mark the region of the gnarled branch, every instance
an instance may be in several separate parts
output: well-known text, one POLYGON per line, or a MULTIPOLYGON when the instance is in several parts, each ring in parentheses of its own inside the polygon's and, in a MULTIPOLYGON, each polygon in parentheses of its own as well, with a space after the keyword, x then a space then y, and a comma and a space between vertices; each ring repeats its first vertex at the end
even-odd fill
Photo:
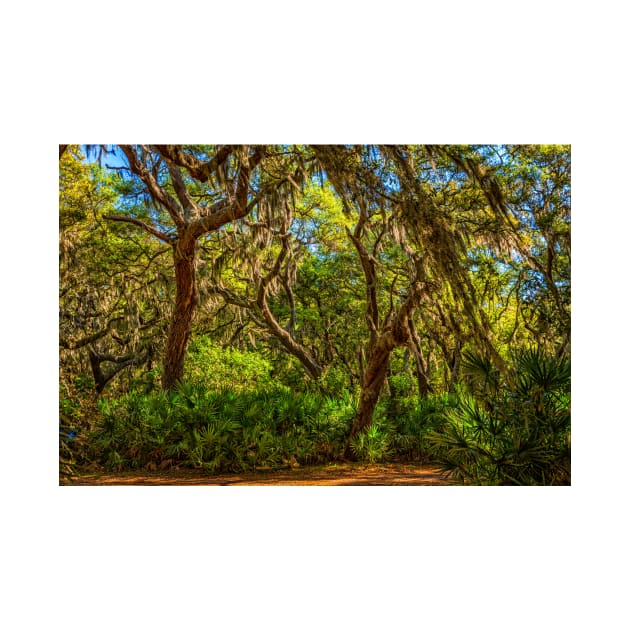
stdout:
POLYGON ((163 206, 168 212, 176 226, 180 229, 184 227, 185 223, 181 209, 176 200, 167 193, 158 183, 154 176, 137 157, 134 147, 130 145, 120 145, 121 150, 125 153, 131 169, 145 184, 151 196, 163 206))
POLYGON ((158 230, 154 227, 138 219, 129 217, 115 216, 103 216, 104 219, 112 221, 131 223, 140 227, 152 235, 157 237, 159 239, 168 244, 172 244, 174 237, 158 230))
POLYGON ((218 149, 214 157, 206 163, 184 151, 179 147, 175 145, 153 145, 156 151, 165 158, 177 165, 186 169, 193 178, 201 182, 207 182, 220 165, 228 158, 233 151, 232 146, 224 146, 218 149))

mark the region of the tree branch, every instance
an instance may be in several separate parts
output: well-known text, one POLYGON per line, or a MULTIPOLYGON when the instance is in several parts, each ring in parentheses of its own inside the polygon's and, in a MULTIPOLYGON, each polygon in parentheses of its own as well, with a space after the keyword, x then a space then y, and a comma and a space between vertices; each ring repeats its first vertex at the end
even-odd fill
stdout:
POLYGON ((97 393, 101 394, 106 385, 110 381, 120 372, 128 366, 141 364, 148 360, 151 353, 149 349, 144 349, 139 355, 128 355, 123 357, 99 354, 93 348, 89 348, 89 358, 95 382, 95 386, 97 393), (101 367, 101 362, 111 362, 116 364, 109 373, 105 373, 101 367))
POLYGON ((228 223, 244 217, 254 206, 247 204, 249 189, 249 183, 252 170, 259 164, 263 157, 263 153, 261 147, 256 147, 253 153, 241 166, 238 176, 237 189, 233 200, 223 200, 216 203, 209 209, 208 214, 191 223, 190 228, 191 234, 195 239, 206 233, 214 231, 228 223))
POLYGON ((65 338, 60 336, 59 341, 59 345, 63 348, 69 350, 75 350, 90 344, 105 336, 109 331, 112 324, 117 321, 122 321, 124 317, 116 317, 110 320, 109 320, 105 328, 84 338, 74 342, 70 342, 65 338))
POLYGON ((346 226, 346 233, 356 248, 364 274, 366 286, 366 320, 370 333, 370 348, 374 347, 377 341, 379 324, 379 313, 376 288, 377 288, 376 272, 374 259, 369 253, 363 243, 360 239, 364 222, 360 219, 353 234, 346 226))
POLYGON ((207 182, 211 176, 217 169, 229 156, 234 149, 230 146, 223 146, 218 149, 214 157, 206 163, 185 152, 179 147, 175 145, 153 145, 156 151, 176 165, 185 168, 193 178, 201 182, 207 182))
POLYGON ((169 195, 158 183, 153 175, 137 157, 133 146, 129 145, 119 145, 121 149, 125 154, 128 160, 131 169, 145 184, 151 196, 163 206, 168 212, 178 229, 184 228, 185 224, 181 209, 176 200, 169 195))
POLYGON ((138 219, 129 217, 113 216, 103 216, 104 219, 112 221, 131 223, 140 227, 152 235, 166 243, 170 244, 174 241, 174 237, 158 230, 154 227, 138 219))
POLYGON ((199 215, 199 208, 189 195, 180 169, 174 164, 170 160, 166 159, 166 163, 173 183, 174 189, 184 212, 184 218, 187 223, 189 222, 199 215))
POLYGON ((317 362, 305 347, 294 339, 290 332, 280 326, 268 305, 267 300, 267 294, 270 283, 280 274, 282 264, 286 257, 288 252, 288 239, 290 235, 285 234, 282 240, 282 249, 277 258, 271 271, 264 277, 260 279, 257 297, 257 305, 266 323, 266 327, 280 342, 289 352, 299 360, 313 379, 317 381, 323 372, 323 369, 317 362))

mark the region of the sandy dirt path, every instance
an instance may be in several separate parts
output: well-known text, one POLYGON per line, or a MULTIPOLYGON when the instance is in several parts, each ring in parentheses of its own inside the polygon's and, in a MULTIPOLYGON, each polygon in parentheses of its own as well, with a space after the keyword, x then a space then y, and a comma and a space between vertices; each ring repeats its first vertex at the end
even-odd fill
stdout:
POLYGON ((108 485, 142 485, 161 486, 182 485, 227 486, 350 486, 449 485, 447 480, 434 467, 410 464, 380 464, 368 465, 352 463, 339 463, 323 466, 298 468, 289 470, 259 471, 254 473, 210 475, 194 470, 173 470, 157 472, 140 471, 116 473, 89 473, 74 479, 70 482, 63 481, 63 485, 99 486, 108 485))

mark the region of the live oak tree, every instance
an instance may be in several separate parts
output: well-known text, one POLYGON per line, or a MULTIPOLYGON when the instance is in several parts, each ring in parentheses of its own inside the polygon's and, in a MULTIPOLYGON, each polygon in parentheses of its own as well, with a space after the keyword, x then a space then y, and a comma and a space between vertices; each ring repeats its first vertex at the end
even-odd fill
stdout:
MULTIPOLYGON (((355 228, 347 233, 355 247, 363 270, 365 283, 365 316, 369 332, 366 354, 367 359, 361 382, 361 395, 350 438, 365 430, 372 422, 375 407, 385 382, 391 353, 396 347, 407 347, 415 356, 425 391, 429 388, 425 363, 421 354, 422 344, 413 322, 415 312, 424 305, 434 305, 447 316, 443 322, 456 334, 458 354, 465 340, 462 333, 464 319, 470 330, 468 340, 475 344, 501 368, 505 364, 492 342, 488 323, 484 313, 476 307, 476 294, 467 267, 467 253, 472 237, 465 229, 451 203, 447 203, 443 193, 455 180, 457 168, 467 175, 463 185, 476 185, 490 214, 498 225, 509 222, 505 203, 494 179, 485 174, 482 156, 434 147, 383 146, 379 147, 316 147, 315 152, 349 212, 356 212, 358 216, 355 228), (383 274, 389 250, 396 247, 406 262, 406 273, 401 272, 392 279, 383 274), (448 163, 439 172, 435 161, 439 159, 448 163)), ((451 369, 457 370, 457 359, 451 369)))
POLYGON ((169 245, 172 251, 175 280, 175 301, 164 354, 162 377, 162 384, 165 389, 172 389, 183 376, 185 354, 199 297, 197 288, 198 242, 201 237, 245 216, 251 211, 255 203, 251 198, 253 173, 264 157, 264 147, 223 147, 205 150, 203 159, 179 146, 143 146, 121 145, 120 148, 126 157, 130 171, 141 180, 154 203, 168 215, 168 221, 163 224, 154 219, 142 219, 132 216, 106 216, 108 220, 134 224, 160 241, 169 245), (207 185, 198 193, 189 189, 188 178, 207 185))
POLYGON ((386 306, 386 314, 382 314, 382 302, 379 298, 381 280, 378 270, 385 255, 386 241, 391 238, 392 192, 371 169, 374 161, 374 153, 359 147, 348 148, 319 146, 315 148, 315 152, 345 205, 348 213, 357 213, 358 217, 353 230, 347 229, 348 236, 355 248, 363 271, 365 290, 365 320, 368 330, 369 340, 365 349, 366 363, 361 370, 361 393, 356 416, 350 434, 350 440, 371 424, 375 407, 386 379, 390 354, 395 347, 408 345, 411 340, 409 321, 427 289, 425 275, 421 260, 417 258, 411 262, 417 266, 410 274, 403 293, 398 292, 394 280, 389 283, 389 302, 386 306))

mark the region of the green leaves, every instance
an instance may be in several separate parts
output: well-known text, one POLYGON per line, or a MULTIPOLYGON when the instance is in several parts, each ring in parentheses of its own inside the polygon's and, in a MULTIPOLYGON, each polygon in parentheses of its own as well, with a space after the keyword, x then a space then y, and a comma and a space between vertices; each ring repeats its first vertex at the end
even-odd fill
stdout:
POLYGON ((551 394, 568 391, 570 385, 571 373, 570 362, 565 358, 559 358, 543 353, 540 347, 517 352, 514 359, 516 374, 515 380, 520 393, 524 394, 530 392, 539 397, 547 393, 551 394))
MULTIPOLYGON (((510 371, 491 393, 477 381, 473 385, 478 396, 462 395, 456 407, 443 414, 446 423, 442 431, 430 433, 431 453, 437 464, 456 479, 466 483, 497 485, 511 484, 528 485, 570 484, 570 395, 568 389, 570 381, 570 365, 567 360, 548 355, 537 348, 516 352, 510 371)), ((467 362, 480 373, 487 374, 485 362, 471 360, 467 362)))
POLYGON ((365 431, 359 434, 354 437, 350 444, 350 449, 360 460, 370 464, 385 461, 390 457, 393 451, 390 444, 390 439, 387 431, 381 429, 375 423, 365 431))
POLYGON ((479 353, 469 350, 465 350, 462 354, 462 370, 463 374, 469 377, 474 384, 475 388, 485 393, 495 393, 499 385, 499 372, 490 360, 479 353))
POLYGON ((189 380, 201 384, 208 389, 219 389, 227 387, 236 392, 257 390, 266 385, 271 385, 272 364, 258 353, 229 347, 225 348, 214 342, 207 336, 199 336, 194 340, 189 349, 186 367, 186 374, 189 380))
POLYGON ((282 387, 246 392, 236 392, 225 388, 218 391, 209 390, 202 385, 187 382, 168 393, 143 394, 135 392, 114 401, 102 401, 100 405, 101 420, 92 435, 91 445, 94 457, 103 465, 116 468, 160 467, 165 460, 172 460, 173 465, 200 467, 212 472, 242 471, 259 467, 278 467, 294 461, 301 464, 327 462, 342 453, 357 402, 348 397, 337 400, 314 393, 296 394, 282 387))

